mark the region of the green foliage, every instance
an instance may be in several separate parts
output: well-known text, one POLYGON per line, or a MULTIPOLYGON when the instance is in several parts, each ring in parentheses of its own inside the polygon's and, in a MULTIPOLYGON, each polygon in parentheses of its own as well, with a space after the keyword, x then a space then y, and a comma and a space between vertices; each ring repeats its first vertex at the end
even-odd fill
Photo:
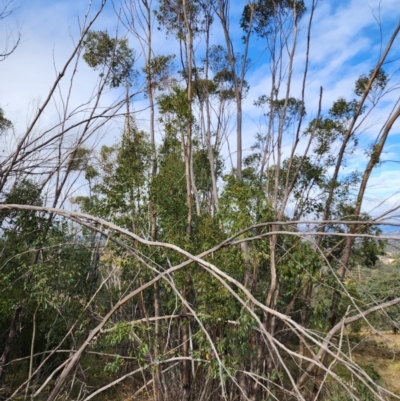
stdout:
MULTIPOLYGON (((259 134, 256 144, 243 161, 242 180, 237 180, 233 170, 224 172, 219 155, 215 151, 216 177, 219 182, 219 211, 214 216, 210 212, 211 176, 209 154, 194 114, 196 107, 210 98, 221 103, 233 99, 233 79, 224 50, 216 48, 210 60, 215 73, 212 80, 205 79, 201 68, 194 72, 193 90, 195 106, 189 104, 186 90, 177 83, 158 96, 159 118, 163 132, 161 143, 157 148, 156 172, 152 168, 152 148, 146 133, 137 129, 133 121, 131 132, 124 132, 120 143, 102 148, 98 155, 98 162, 82 163, 91 188, 90 196, 75 199, 83 209, 104 217, 145 237, 175 244, 196 255, 212 248, 239 231, 254 225, 252 229, 236 238, 241 244, 227 246, 204 257, 225 273, 245 286, 259 302, 265 303, 272 280, 271 267, 274 261, 278 293, 275 309, 290 316, 298 323, 319 331, 329 330, 332 307, 332 290, 341 288, 334 273, 345 248, 343 237, 324 235, 317 251, 314 243, 306 241, 299 233, 303 227, 282 225, 274 228, 289 233, 276 235, 274 254, 271 250, 271 226, 265 227, 259 223, 275 222, 277 211, 290 189, 288 209, 293 209, 292 216, 282 216, 285 221, 319 215, 323 212, 329 189, 335 189, 329 218, 341 220, 370 220, 368 215, 354 216, 354 191, 360 183, 360 173, 340 174, 335 183, 328 174, 335 163, 335 152, 358 108, 358 102, 340 98, 335 102, 327 115, 311 122, 304 132, 305 137, 312 135, 313 154, 306 156, 293 154, 290 159, 282 159, 279 166, 267 164, 261 169, 266 138, 259 134), (186 144, 189 124, 192 132, 192 165, 197 193, 200 203, 200 214, 196 213, 193 193, 191 231, 187 234, 186 144)), ((198 371, 214 380, 224 380, 257 362, 260 337, 253 318, 230 290, 247 299, 233 284, 228 288, 199 264, 193 263, 168 277, 196 313, 209 334, 209 339, 191 315, 177 316, 183 308, 182 302, 167 282, 159 281, 157 290, 151 286, 121 307, 107 330, 107 336, 95 344, 98 349, 117 355, 114 359, 104 358, 104 370, 116 374, 126 356, 133 366, 146 366, 157 355, 157 359, 183 355, 181 343, 183 329, 190 329, 190 352, 193 357, 207 360, 209 364, 198 364, 198 371), (155 336, 155 323, 145 318, 155 314, 156 290, 159 301, 159 316, 175 316, 167 321, 160 320, 159 337, 155 336), (211 337, 224 366, 223 373, 208 342, 211 337), (131 323, 139 318, 140 324, 131 323)), ((100 293, 98 298, 114 305, 126 292, 155 277, 149 266, 159 271, 184 261, 184 257, 171 249, 149 248, 116 235, 117 239, 126 242, 132 252, 109 244, 107 257, 103 257, 100 268, 103 274, 118 269, 116 283, 100 293)), ((273 129, 281 128, 283 134, 295 128, 305 115, 305 105, 297 98, 271 99, 263 95, 257 102, 273 129)), ((354 243, 348 269, 359 265, 373 267, 384 245, 379 239, 361 238, 354 243)), ((338 317, 342 316, 355 301, 361 309, 365 304, 356 284, 345 282, 346 289, 353 301, 343 296, 338 302, 338 317)), ((298 338, 277 322, 275 338, 290 347, 297 346, 298 338)), ((339 223, 326 226, 325 233, 348 233, 349 226, 339 223)), ((379 236, 379 229, 370 225, 360 226, 358 232, 379 236)), ((270 380, 285 381, 286 375, 275 369, 269 376, 270 380)), ((358 144, 355 137, 345 152, 345 156, 350 156, 358 144)), ((170 59, 162 59, 159 66, 161 76, 170 59)), ((267 318, 257 308, 252 308, 264 324, 267 318)), ((360 392, 369 392, 360 387, 360 392)))
POLYGON ((240 24, 242 29, 246 32, 252 30, 260 37, 266 38, 273 30, 274 23, 279 23, 280 17, 286 16, 292 14, 296 20, 299 20, 306 10, 303 0, 294 1, 292 0, 256 0, 246 5, 243 11, 240 24))
POLYGON ((208 152, 204 149, 199 149, 194 152, 193 159, 193 167, 196 180, 197 190, 205 192, 210 191, 211 187, 211 177, 210 164, 208 160, 208 152))
POLYGON ((151 196, 155 203, 157 214, 160 218, 160 225, 165 234, 169 233, 174 236, 176 235, 180 236, 184 234, 186 225, 187 210, 186 205, 185 168, 184 163, 180 155, 175 152, 167 155, 164 159, 160 161, 159 173, 154 179, 151 186, 151 196))
MULTIPOLYGON (((0 210, 0 381, 2 357, 13 320, 18 311, 18 331, 13 345, 15 376, 9 381, 18 384, 30 361, 35 369, 55 346, 68 352, 57 352, 26 387, 25 398, 35 398, 33 393, 46 380, 48 367, 55 368, 83 344, 88 346, 71 383, 85 382, 79 393, 64 394, 67 399, 85 398, 93 372, 100 372, 100 379, 118 377, 142 367, 143 383, 153 383, 154 399, 184 398, 174 390, 183 382, 185 364, 193 377, 192 400, 200 393, 202 399, 289 399, 294 393, 284 392, 306 371, 310 380, 300 386, 303 393, 322 382, 306 365, 319 349, 310 337, 323 339, 335 319, 329 320, 337 299, 337 319, 346 313, 399 297, 397 267, 387 276, 380 274, 361 284, 339 273, 361 267, 373 268, 386 245, 379 239, 380 229, 367 223, 372 217, 356 212, 356 193, 362 177, 360 171, 347 172, 346 162, 356 154, 358 122, 350 133, 350 125, 368 106, 360 107, 360 99, 337 99, 327 113, 323 109, 305 128, 306 106, 304 101, 291 95, 281 99, 285 84, 297 72, 288 71, 291 41, 297 40, 298 22, 307 10, 303 0, 255 0, 246 3, 240 23, 243 35, 259 37, 274 71, 270 95, 260 96, 253 104, 259 108, 263 125, 243 160, 241 179, 222 163, 221 148, 235 153, 228 142, 229 130, 234 127, 233 103, 247 95, 250 86, 243 76, 254 65, 234 49, 234 37, 229 52, 219 43, 209 47, 203 60, 197 53, 211 37, 210 25, 214 14, 228 12, 229 2, 160 0, 155 13, 158 23, 179 40, 181 71, 176 71, 173 55, 153 55, 149 13, 129 25, 130 34, 135 32, 149 58, 144 61, 142 95, 151 97, 151 139, 132 117, 127 115, 120 139, 114 145, 90 149, 83 145, 66 152, 67 170, 60 167, 39 183, 25 178, 24 170, 39 180, 43 170, 37 170, 28 145, 21 141, 22 151, 15 161, 14 184, 6 183, 1 202, 42 206, 51 203, 51 185, 56 182, 58 191, 64 172, 68 172, 73 193, 85 178, 88 185, 70 201, 82 211, 107 220, 147 240, 146 244, 96 219, 72 214, 72 223, 47 212, 0 210), (342 264, 347 248, 345 234, 349 233, 348 220, 363 222, 354 233, 371 235, 354 240, 350 260, 342 264), (218 268, 210 272, 205 262, 195 262, 166 244, 175 244, 194 255, 199 255, 218 268), (85 343, 88 333, 101 322, 105 324, 90 344, 85 343), (347 139, 343 160, 335 172, 338 151, 347 139), (321 215, 339 222, 321 227, 317 222, 321 215), (296 324, 288 322, 260 304, 291 317, 296 324), (187 52, 193 52, 191 73, 188 77, 187 52), (184 267, 162 276, 157 275, 184 262, 184 267), (194 50, 186 42, 191 32, 195 38, 194 50), (305 218, 311 222, 307 228, 297 222, 305 218), (181 356, 201 359, 197 361, 179 360, 181 356), (128 302, 119 302, 130 293, 128 302), (176 357, 173 363, 160 363, 176 357), (131 293, 147 283, 145 289, 131 293)), ((126 88, 126 102, 130 102, 129 87, 136 82, 135 55, 126 38, 111 37, 106 31, 89 31, 80 50, 86 63, 101 75, 100 96, 105 86, 126 88)), ((371 399, 368 388, 355 377, 351 367, 332 365, 335 373, 352 385, 361 401, 371 399)), ((96 130, 115 116, 124 103, 117 101, 112 109, 90 115, 87 126, 96 130)), ((388 86, 388 75, 381 69, 370 89, 367 106, 380 98, 388 86)), ((371 320, 383 329, 399 325, 399 306, 371 320)), ((348 399, 350 394, 330 383, 332 376, 323 381, 326 399, 348 399)), ((373 71, 357 80, 354 94, 362 97, 373 71)), ((0 134, 13 127, 0 108, 0 134)), ((131 3, 133 12, 150 11, 151 2, 131 3)), ((380 150, 375 144, 365 152, 377 166, 380 150)), ((336 337, 327 346, 326 367, 336 351, 336 337)), ((382 380, 371 365, 362 367, 375 382, 382 380)), ((45 166, 43 156, 53 154, 45 146, 38 165, 45 166)), ((135 376, 128 390, 140 386, 135 376)), ((350 326, 353 331, 360 330, 362 321, 350 326)), ((40 136, 33 143, 40 148, 40 136)))
POLYGON ((100 159, 98 164, 86 169, 85 174, 86 179, 94 179, 92 187, 92 196, 74 198, 75 202, 80 204, 83 209, 87 212, 103 216, 111 216, 122 226, 134 229, 142 218, 141 212, 145 207, 149 195, 148 178, 150 174, 151 158, 151 147, 147 135, 142 131, 137 130, 132 122, 130 132, 125 133, 120 144, 111 147, 103 146, 100 152, 100 159))
POLYGON ((233 174, 224 176, 225 185, 223 193, 221 194, 220 201, 221 210, 219 215, 228 235, 250 226, 258 221, 270 221, 271 217, 270 206, 268 201, 265 197, 261 183, 254 170, 250 167, 243 171, 243 181, 237 180, 233 174))
MULTIPOLYGON (((218 94, 221 101, 233 100, 236 96, 236 92, 234 82, 234 75, 231 70, 224 69, 217 72, 214 76, 213 81, 218 85, 216 92, 218 94)), ((245 98, 250 88, 248 82, 245 80, 241 81, 240 78, 236 78, 239 90, 241 91, 241 99, 245 98)))
MULTIPOLYGON (((97 269, 90 244, 81 242, 72 234, 70 225, 65 221, 42 213, 31 211, 5 211, 1 213, 0 256, 0 306, 2 313, 0 320, 0 333, 6 333, 12 320, 16 310, 20 310, 19 319, 21 327, 21 332, 13 347, 14 356, 24 356, 30 353, 32 334, 32 320, 35 316, 37 326, 35 348, 38 353, 58 344, 73 324, 86 316, 82 311, 82 307, 92 295, 97 285, 97 269)), ((22 180, 5 195, 5 202, 30 205, 43 205, 43 199, 40 186, 30 180, 22 180)), ((58 356, 51 359, 48 364, 57 363, 62 357, 58 356)), ((0 337, 0 349, 3 349, 5 336, 0 337)), ((68 347, 71 340, 67 340, 64 346, 68 347)), ((74 334, 79 337, 79 330, 74 334)))
MULTIPOLYGON (((302 217, 313 213, 318 215, 323 209, 324 204, 321 194, 321 190, 324 186, 324 180, 326 173, 325 167, 314 162, 313 158, 309 157, 302 157, 295 155, 290 160, 286 159, 283 162, 279 177, 279 187, 278 198, 282 199, 286 190, 286 182, 290 183, 294 183, 292 191, 293 202, 295 206, 294 220, 298 220, 302 217)), ((273 194, 273 178, 274 170, 272 167, 267 173, 269 178, 268 181, 268 192, 273 194)))
POLYGON ((154 57, 150 60, 150 64, 146 66, 143 70, 145 72, 147 79, 150 79, 152 84, 152 88, 156 89, 160 91, 165 90, 167 86, 169 86, 175 82, 172 76, 173 66, 173 61, 176 55, 168 55, 166 56, 162 55, 154 57))
MULTIPOLYGON (((388 81, 388 76, 384 70, 380 69, 377 74, 371 86, 369 96, 375 97, 383 92, 387 85, 388 81)), ((361 96, 364 92, 375 70, 371 70, 368 76, 364 74, 360 76, 360 77, 356 82, 354 91, 357 96, 361 96)))
POLYGON ((107 362, 105 367, 104 370, 105 372, 116 373, 119 371, 124 364, 124 360, 119 355, 115 355, 113 361, 109 362, 107 362))
MULTIPOLYGON (((185 24, 184 13, 184 4, 182 0, 161 0, 159 3, 159 9, 155 11, 156 18, 159 24, 165 26, 168 34, 174 34, 180 40, 185 41, 187 33, 187 28, 185 24)), ((188 20, 194 35, 203 31, 204 24, 210 20, 211 16, 207 14, 203 14, 204 9, 201 2, 197 0, 193 0, 186 3, 188 20)))
MULTIPOLYGON (((219 45, 212 45, 209 50, 209 66, 211 70, 214 74, 218 73, 220 71, 225 71, 230 69, 230 65, 228 55, 226 50, 223 46, 219 45)), ((205 60, 202 61, 205 62, 205 60)))
MULTIPOLYGON (((364 285, 360 286, 360 290, 361 296, 365 303, 372 306, 372 305, 390 301, 396 298, 400 297, 400 289, 398 284, 400 279, 400 270, 394 267, 392 273, 380 273, 379 271, 370 278, 364 285)), ((396 332, 400 327, 400 308, 398 305, 387 309, 385 312, 377 313, 375 316, 374 322, 379 329, 384 330, 392 329, 396 332)))
MULTIPOLYGON (((80 147, 75 150, 71 156, 70 167, 71 170, 74 171, 84 170, 89 167, 88 164, 91 154, 91 150, 88 149, 84 147, 80 147)), ((90 176, 90 171, 89 174, 90 176)))
POLYGON ((12 125, 11 121, 5 118, 4 115, 3 109, 0 108, 0 134, 1 134, 6 130, 12 127, 12 125))
POLYGON ((209 80, 198 78, 194 80, 192 84, 192 88, 193 92, 197 98, 200 102, 204 102, 206 100, 207 96, 217 93, 217 85, 214 78, 214 80, 209 80))
POLYGON ((359 106, 357 101, 353 100, 348 102, 345 98, 340 98, 336 101, 335 101, 332 107, 329 111, 329 114, 334 118, 340 122, 352 119, 353 118, 359 106))
MULTIPOLYGON (((378 239, 382 231, 377 227, 369 224, 358 226, 357 232, 361 234, 368 234, 377 237, 375 238, 360 238, 356 240, 353 246, 351 259, 348 268, 358 265, 371 268, 375 266, 379 256, 383 254, 385 242, 378 239)), ((343 202, 338 202, 334 210, 334 218, 342 221, 358 219, 356 220, 366 221, 371 220, 371 216, 365 213, 361 214, 361 216, 354 216, 354 206, 345 201, 343 202)), ((330 256, 334 259, 339 258, 343 251, 346 242, 341 238, 333 236, 325 238, 323 242, 325 246, 331 248, 330 256)), ((343 224, 337 224, 335 225, 329 225, 328 231, 344 233, 348 232, 348 228, 343 224)), ((335 263, 333 259, 331 263, 335 263)))
POLYGON ((134 53, 133 49, 129 48, 127 39, 111 38, 107 32, 101 31, 89 31, 83 43, 84 54, 83 58, 90 67, 102 70, 101 75, 106 74, 107 81, 112 88, 125 84, 132 85, 136 74, 133 69, 134 59, 134 53))
POLYGON ((166 94, 159 97, 160 115, 161 113, 160 121, 164 123, 167 133, 183 132, 188 121, 193 121, 193 117, 190 106, 188 102, 186 90, 179 87, 175 86, 170 94, 166 94), (175 120, 179 117, 179 121, 175 120))
MULTIPOLYGON (((344 98, 340 98, 334 102, 326 117, 322 117, 317 121, 315 120, 311 121, 305 132, 305 135, 313 135, 315 139, 313 142, 313 153, 317 156, 317 160, 319 160, 327 166, 331 166, 335 165, 337 156, 335 148, 335 144, 346 136, 349 122, 355 115, 358 108, 358 103, 356 100, 348 101, 344 98)), ((358 144, 358 139, 354 136, 352 136, 350 144, 346 147, 345 152, 346 155, 351 155, 354 151, 358 144)), ((365 110, 365 106, 361 111, 361 113, 365 110)))
POLYGON ((302 283, 309 277, 314 277, 320 270, 322 266, 322 261, 320 255, 313 251, 312 246, 310 243, 302 241, 294 236, 287 236, 280 244, 280 276, 283 289, 283 294, 281 302, 282 306, 288 305, 292 298, 298 290, 302 283))
MULTIPOLYGON (((329 399, 337 401, 350 401, 354 399, 354 395, 356 395, 359 400, 364 401, 375 401, 378 399, 374 396, 373 396, 367 386, 359 379, 351 375, 347 372, 342 372, 340 369, 339 375, 344 378, 345 382, 349 383, 354 390, 354 394, 347 388, 345 389, 336 384, 332 385, 329 392, 329 399)), ((372 363, 362 364, 361 363, 360 367, 372 380, 376 385, 376 386, 373 385, 375 392, 377 389, 377 385, 382 385, 382 378, 372 363)))
POLYGON ((254 103, 255 106, 268 109, 265 113, 265 116, 269 117, 271 120, 280 122, 282 118, 282 130, 285 130, 289 127, 294 123, 298 121, 300 117, 304 117, 306 114, 305 107, 302 101, 298 99, 291 97, 287 99, 272 99, 266 95, 262 95, 254 103))

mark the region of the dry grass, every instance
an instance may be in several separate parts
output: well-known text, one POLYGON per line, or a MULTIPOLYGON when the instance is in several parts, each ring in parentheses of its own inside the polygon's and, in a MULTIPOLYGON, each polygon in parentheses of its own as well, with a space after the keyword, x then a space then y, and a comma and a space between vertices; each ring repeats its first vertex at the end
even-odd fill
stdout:
POLYGON ((400 395, 400 334, 394 334, 391 332, 371 333, 362 333, 362 342, 355 350, 353 355, 355 360, 361 364, 372 364, 383 380, 385 386, 394 393, 400 395))

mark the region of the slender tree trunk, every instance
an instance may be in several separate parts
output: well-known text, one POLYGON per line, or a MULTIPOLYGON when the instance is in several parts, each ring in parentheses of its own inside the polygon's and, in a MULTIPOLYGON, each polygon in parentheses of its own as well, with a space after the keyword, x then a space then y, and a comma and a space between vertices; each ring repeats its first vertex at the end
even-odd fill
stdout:
MULTIPOLYGON (((188 14, 189 12, 187 0, 183 0, 183 7, 185 24, 187 32, 186 38, 187 74, 187 99, 189 110, 189 118, 187 124, 185 151, 185 166, 186 178, 188 215, 187 220, 187 228, 186 232, 188 240, 191 236, 192 218, 192 182, 194 185, 194 180, 192 168, 192 109, 192 65, 193 43, 193 36, 192 29, 188 14)), ((189 360, 185 359, 182 364, 182 401, 189 401, 191 397, 191 368, 189 360)), ((189 321, 187 321, 181 326, 182 336, 182 353, 185 358, 189 357, 189 321)), ((185 317, 188 312, 186 304, 182 305, 182 313, 185 317)), ((187 284, 186 282, 183 294, 185 299, 187 299, 187 284)))
MULTIPOLYGON (((182 401, 189 401, 191 398, 191 368, 189 360, 185 359, 182 364, 182 376, 181 380, 182 396, 182 401)), ((189 337, 190 333, 189 328, 189 321, 187 318, 188 310, 185 304, 182 308, 183 323, 181 323, 182 349, 182 353, 184 357, 189 357, 189 347, 190 349, 189 337)), ((187 296, 187 290, 185 287, 184 295, 186 300, 187 296)))
MULTIPOLYGON (((388 43, 384 52, 375 69, 361 98, 354 116, 349 125, 337 157, 337 161, 331 183, 326 204, 322 218, 322 220, 329 220, 336 186, 337 179, 341 168, 346 147, 351 137, 358 118, 360 115, 375 80, 400 30, 400 21, 394 31, 388 43)), ((316 238, 316 246, 320 246, 322 239, 322 235, 316 238)), ((322 225, 318 232, 324 232, 326 227, 322 225)))
MULTIPOLYGON (((364 199, 366 188, 373 169, 378 163, 385 144, 393 125, 400 116, 400 106, 399 106, 387 122, 379 141, 374 147, 368 164, 364 172, 357 198, 354 213, 355 220, 356 219, 360 218, 362 203, 364 199)), ((356 238, 354 235, 358 230, 358 226, 352 225, 349 231, 351 235, 346 238, 346 244, 340 261, 339 278, 343 281, 345 278, 354 243, 356 238)), ((337 320, 338 310, 340 299, 340 294, 338 291, 334 291, 331 307, 331 315, 330 319, 331 327, 335 326, 337 320)))
MULTIPOLYGON (((155 339, 154 356, 156 360, 160 357, 163 344, 161 327, 161 323, 160 319, 156 319, 160 316, 160 304, 161 306, 160 297, 160 292, 159 283, 157 280, 154 285, 154 303, 155 315, 154 313, 155 321, 155 339)), ((155 397, 156 401, 162 401, 165 393, 161 367, 158 363, 157 363, 154 375, 154 379, 155 397)))
MULTIPOLYGON (((357 198, 354 213, 355 219, 359 218, 361 212, 361 208, 368 182, 373 169, 379 161, 380 156, 382 152, 385 143, 393 125, 400 116, 400 105, 387 122, 379 141, 374 147, 374 150, 371 156, 368 164, 364 172, 357 198)), ((356 237, 353 235, 357 232, 358 226, 352 225, 349 231, 349 235, 346 239, 346 244, 340 261, 339 278, 342 282, 345 278, 353 247, 356 237)), ((341 298, 341 292, 334 290, 331 305, 331 315, 329 319, 331 330, 336 326, 338 318, 338 311, 341 298)), ((318 400, 316 398, 320 391, 320 386, 322 371, 321 367, 316 367, 314 374, 314 383, 311 401, 318 400)), ((320 360, 323 364, 325 359, 325 353, 320 360)))
POLYGON ((251 12, 249 26, 246 34, 244 38, 244 43, 245 47, 239 77, 236 71, 237 62, 235 57, 233 44, 231 38, 229 30, 229 22, 228 18, 230 5, 229 0, 218 0, 217 13, 220 19, 224 34, 228 56, 228 60, 230 64, 235 91, 236 108, 237 118, 237 127, 236 125, 237 134, 236 138, 237 142, 237 151, 236 174, 238 180, 242 180, 242 106, 243 86, 246 70, 246 65, 252 27, 254 10, 253 4, 249 3, 251 12))
POLYGON ((22 311, 22 307, 17 307, 14 312, 14 315, 12 319, 6 340, 3 352, 0 358, 0 385, 4 380, 6 371, 5 371, 4 367, 9 361, 13 350, 13 346, 16 338, 18 336, 20 319, 22 311))
POLYGON ((192 135, 191 107, 192 97, 192 48, 193 44, 192 33, 190 24, 187 13, 188 12, 186 0, 183 0, 183 5, 186 29, 187 29, 186 48, 187 64, 186 68, 187 82, 187 99, 189 111, 189 118, 187 123, 186 136, 186 140, 184 144, 185 158, 186 191, 187 191, 186 199, 187 207, 187 235, 189 238, 191 234, 192 218, 192 173, 191 169, 192 147, 191 137, 192 135))
MULTIPOLYGON (((215 167, 215 163, 214 152, 211 141, 211 123, 210 100, 210 96, 207 85, 205 104, 206 103, 206 142, 209 162, 210 164, 210 169, 212 185, 212 204, 213 206, 212 213, 219 212, 217 181, 215 167)), ((206 53, 205 60, 206 82, 208 86, 209 72, 209 39, 210 35, 209 30, 209 26, 212 22, 208 22, 207 30, 206 35, 206 53)))

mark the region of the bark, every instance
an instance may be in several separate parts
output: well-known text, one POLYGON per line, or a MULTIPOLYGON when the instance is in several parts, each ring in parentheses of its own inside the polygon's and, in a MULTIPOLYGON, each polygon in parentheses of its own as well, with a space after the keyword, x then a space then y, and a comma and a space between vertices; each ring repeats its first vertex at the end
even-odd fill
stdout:
MULTIPOLYGON (((400 107, 399 105, 391 117, 390 117, 385 126, 379 142, 375 145, 368 164, 364 172, 356 202, 354 214, 355 218, 359 218, 363 201, 364 200, 366 188, 373 169, 377 165, 387 139, 393 125, 400 116, 400 107)), ((346 244, 340 262, 339 277, 342 282, 345 278, 352 251, 353 246, 356 238, 353 234, 357 232, 358 226, 352 225, 349 231, 351 235, 346 238, 346 244)), ((340 293, 335 290, 333 297, 331 307, 331 313, 330 322, 332 328, 336 323, 340 298, 340 293)))
MULTIPOLYGON (((400 21, 394 31, 389 41, 383 54, 376 67, 360 100, 359 105, 355 114, 349 125, 345 135, 337 157, 337 161, 331 182, 333 182, 329 190, 328 196, 322 219, 323 220, 328 220, 330 215, 332 205, 334 198, 334 191, 336 187, 336 184, 339 173, 342 166, 344 154, 349 141, 351 139, 357 120, 360 115, 366 100, 373 84, 382 66, 385 61, 390 50, 400 30, 400 21)), ((322 236, 316 238, 316 247, 320 246, 322 240, 322 236)), ((322 225, 319 231, 324 232, 326 227, 322 225)))
POLYGON ((191 27, 187 13, 188 12, 186 0, 183 0, 183 6, 185 23, 187 31, 186 46, 187 66, 187 98, 189 110, 189 119, 187 123, 186 140, 184 144, 185 160, 186 192, 187 191, 186 197, 187 209, 187 225, 186 232, 189 238, 191 234, 192 218, 192 171, 191 167, 192 163, 191 161, 192 157, 192 144, 191 140, 192 132, 192 122, 190 117, 192 108, 191 106, 192 100, 192 62, 193 40, 191 27))
MULTIPOLYGON (((187 238, 189 239, 191 235, 192 217, 192 188, 195 189, 193 172, 192 167, 192 123, 191 119, 192 109, 192 65, 193 43, 193 37, 192 28, 189 20, 187 0, 183 0, 183 6, 185 25, 187 30, 186 43, 187 69, 187 98, 189 110, 189 119, 187 124, 187 128, 185 150, 185 166, 186 172, 187 202, 188 213, 187 222, 187 238)), ((182 354, 184 358, 182 365, 182 401, 189 401, 191 397, 191 369, 190 362, 187 358, 189 357, 189 322, 185 322, 181 327, 182 335, 182 354)), ((185 317, 188 311, 186 304, 182 304, 182 313, 185 317)), ((185 284, 183 295, 184 299, 187 300, 187 289, 185 284)), ((199 207, 197 198, 197 206, 199 207)))
MULTIPOLYGON (((14 152, 8 165, 4 170, 0 170, 0 191, 3 189, 5 184, 6 184, 10 174, 17 163, 22 154, 22 149, 26 148, 30 136, 38 122, 54 95, 59 86, 61 81, 65 75, 68 68, 80 50, 86 35, 101 12, 105 5, 105 0, 102 0, 99 10, 95 13, 94 17, 87 24, 82 31, 79 39, 75 47, 70 56, 59 73, 43 103, 42 103, 32 121, 24 134, 18 143, 15 152, 14 152)), ((85 17, 85 23, 87 22, 88 14, 85 17)), ((29 153, 24 152, 26 156, 29 153)))
MULTIPOLYGON (((189 401, 191 397, 191 366, 189 358, 188 360, 189 354, 189 322, 186 318, 188 311, 187 306, 183 304, 182 309, 182 316, 184 316, 185 321, 181 324, 182 346, 182 352, 184 359, 182 363, 182 377, 181 381, 182 393, 182 401, 189 401)), ((186 290, 184 293, 185 300, 186 298, 186 290)))
POLYGON ((244 37, 244 50, 239 77, 236 71, 237 62, 235 57, 233 43, 230 35, 229 28, 228 14, 229 8, 229 0, 218 0, 217 13, 220 19, 224 34, 228 56, 228 60, 230 64, 234 84, 236 104, 237 124, 236 128, 237 134, 236 141, 237 139, 237 151, 236 174, 238 180, 242 180, 242 106, 243 86, 246 70, 246 64, 252 29, 254 7, 249 3, 251 9, 251 13, 249 25, 247 33, 244 37))
MULTIPOLYGON (((328 353, 332 354, 332 351, 329 351, 329 346, 334 336, 341 328, 357 321, 361 319, 365 319, 366 317, 375 312, 400 304, 400 297, 395 299, 373 307, 354 316, 346 318, 336 324, 326 335, 317 354, 315 355, 314 360, 317 361, 321 361, 325 356, 328 353)), ((318 362, 311 362, 303 372, 299 378, 296 384, 299 390, 305 383, 316 366, 318 362)))
MULTIPOLYGON (((207 117, 206 128, 206 141, 209 161, 210 165, 210 169, 212 185, 212 200, 213 208, 212 212, 214 213, 219 211, 217 181, 215 169, 214 150, 212 146, 211 139, 211 123, 210 100, 208 91, 207 89, 206 98, 206 113, 207 117)), ((205 69, 206 71, 206 82, 208 82, 209 64, 208 52, 209 46, 209 31, 207 28, 206 47, 205 69)))
MULTIPOLYGON (((368 164, 364 172, 357 198, 355 210, 354 214, 356 219, 361 213, 361 208, 368 182, 373 169, 379 161, 380 156, 390 131, 394 123, 400 115, 400 106, 399 106, 388 121, 383 131, 382 135, 371 156, 368 164)), ((353 225, 349 230, 351 235, 346 238, 346 245, 340 261, 339 278, 342 282, 345 278, 346 274, 356 236, 354 235, 357 231, 358 227, 353 225)), ((329 319, 332 331, 337 326, 338 312, 341 296, 339 291, 335 290, 333 294, 331 305, 331 315, 329 319)), ((315 401, 320 391, 320 378, 323 373, 321 367, 317 367, 314 375, 315 381, 313 389, 313 394, 315 401)), ((320 359, 321 363, 324 364, 326 354, 323 354, 320 359)))
POLYGON ((0 358, 0 383, 4 382, 6 371, 4 367, 10 360, 11 355, 13 350, 13 346, 16 338, 17 338, 19 331, 19 325, 22 311, 22 307, 17 307, 14 312, 14 315, 12 319, 6 340, 3 352, 0 358))

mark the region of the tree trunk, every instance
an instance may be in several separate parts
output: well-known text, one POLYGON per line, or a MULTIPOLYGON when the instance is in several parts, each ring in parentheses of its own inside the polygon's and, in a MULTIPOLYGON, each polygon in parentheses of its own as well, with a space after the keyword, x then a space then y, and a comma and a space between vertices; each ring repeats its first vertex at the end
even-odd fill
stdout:
POLYGON ((4 366, 9 362, 10 358, 13 348, 14 342, 19 332, 19 328, 18 328, 20 320, 22 309, 21 307, 17 307, 14 312, 14 315, 10 325, 9 331, 6 340, 3 352, 0 358, 0 384, 4 381, 6 372, 4 366))

